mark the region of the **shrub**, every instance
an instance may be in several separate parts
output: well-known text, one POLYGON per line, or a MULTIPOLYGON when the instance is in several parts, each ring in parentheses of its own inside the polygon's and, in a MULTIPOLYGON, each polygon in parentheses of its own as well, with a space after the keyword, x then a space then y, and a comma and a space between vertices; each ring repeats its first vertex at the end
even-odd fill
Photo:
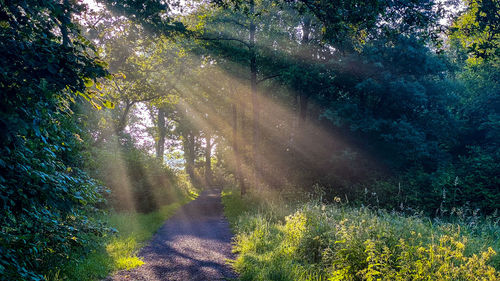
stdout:
POLYGON ((2 141, 0 147, 0 208, 2 213, 0 217, 0 280, 41 280, 50 268, 68 262, 71 252, 81 251, 95 243, 94 237, 103 235, 107 230, 99 220, 95 219, 95 215, 98 211, 96 207, 102 203, 102 186, 96 181, 89 177, 83 168, 84 157, 80 154, 83 143, 79 135, 81 131, 76 123, 68 115, 69 113, 57 110, 52 111, 29 108, 25 108, 26 113, 36 117, 35 121, 29 121, 37 124, 35 128, 27 129, 15 136, 8 146, 2 141), (37 110, 41 116, 36 115, 37 110))
POLYGON ((500 227, 496 224, 482 223, 473 227, 462 224, 438 222, 414 216, 410 217, 384 211, 374 211, 367 208, 355 208, 339 205, 324 205, 315 201, 288 208, 288 215, 280 217, 272 209, 285 209, 277 206, 266 207, 267 203, 261 203, 256 210, 247 210, 236 215, 234 205, 243 203, 230 193, 224 193, 224 202, 227 214, 235 225, 236 236, 234 242, 238 256, 232 264, 243 280, 498 280, 500 266, 497 253, 500 249, 500 227))

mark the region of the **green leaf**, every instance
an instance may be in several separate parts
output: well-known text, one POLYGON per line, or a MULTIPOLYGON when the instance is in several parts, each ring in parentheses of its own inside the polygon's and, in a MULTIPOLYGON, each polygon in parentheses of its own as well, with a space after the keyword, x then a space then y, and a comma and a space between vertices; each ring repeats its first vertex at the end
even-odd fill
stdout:
POLYGON ((103 106, 110 109, 114 109, 115 105, 114 103, 108 100, 104 100, 102 104, 103 104, 103 106))
POLYGON ((94 81, 92 79, 86 78, 85 77, 84 82, 85 86, 89 88, 90 86, 91 88, 94 84, 94 81))

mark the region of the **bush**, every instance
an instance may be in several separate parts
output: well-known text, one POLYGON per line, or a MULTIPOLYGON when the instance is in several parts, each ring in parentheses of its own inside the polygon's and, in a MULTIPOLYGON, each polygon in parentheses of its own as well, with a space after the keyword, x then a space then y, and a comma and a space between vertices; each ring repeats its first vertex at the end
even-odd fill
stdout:
POLYGON ((2 214, 0 218, 0 280, 41 280, 48 270, 58 265, 68 262, 71 253, 90 247, 95 243, 94 237, 103 235, 107 230, 99 220, 95 219, 95 214, 99 212, 96 207, 102 203, 102 186, 96 181, 89 177, 83 168, 84 157, 81 156, 83 142, 80 137, 81 132, 77 124, 69 117, 67 112, 55 110, 50 112, 39 109, 25 108, 26 113, 32 111, 30 116, 36 116, 36 127, 24 131, 14 137, 9 145, 0 144, 0 207, 2 214), (42 116, 35 115, 36 111, 43 112, 42 116))
POLYGON ((260 204, 258 209, 234 214, 235 204, 242 204, 232 193, 225 193, 223 202, 236 231, 235 251, 239 254, 233 264, 243 280, 498 280, 500 265, 497 253, 500 249, 500 226, 496 223, 488 223, 484 222, 473 227, 462 224, 443 223, 418 217, 408 217, 400 214, 381 211, 376 212, 365 208, 353 208, 340 205, 324 205, 315 201, 295 207, 288 206, 288 215, 280 216, 272 210, 285 208, 277 206, 265 208, 266 204, 260 204))

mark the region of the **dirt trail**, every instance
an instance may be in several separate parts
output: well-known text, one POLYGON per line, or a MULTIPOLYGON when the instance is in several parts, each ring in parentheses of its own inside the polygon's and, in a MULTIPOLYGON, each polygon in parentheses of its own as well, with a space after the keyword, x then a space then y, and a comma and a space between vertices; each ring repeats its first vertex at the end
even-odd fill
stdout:
POLYGON ((231 234, 228 223, 223 214, 223 209, 220 198, 220 190, 213 189, 202 192, 198 198, 180 208, 177 213, 164 224, 153 237, 150 243, 139 252, 139 256, 146 263, 142 266, 129 271, 123 270, 118 272, 114 275, 104 280, 108 281, 121 280, 148 281, 167 280, 185 281, 192 280, 206 281, 219 280, 235 280, 236 276, 225 260, 234 258, 231 252, 231 234))

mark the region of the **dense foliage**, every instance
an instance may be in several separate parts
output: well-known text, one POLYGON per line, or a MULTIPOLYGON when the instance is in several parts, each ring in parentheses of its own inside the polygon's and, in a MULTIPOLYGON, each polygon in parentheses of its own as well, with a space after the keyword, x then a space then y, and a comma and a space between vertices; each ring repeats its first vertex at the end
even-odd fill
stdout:
POLYGON ((0 129, 2 133, 0 140, 0 195, 1 199, 0 234, 0 273, 2 280, 40 280, 52 265, 66 262, 71 251, 87 246, 90 236, 101 234, 105 229, 90 216, 101 199, 100 193, 101 187, 82 170, 84 158, 80 152, 84 146, 82 132, 73 111, 75 103, 82 97, 94 99, 86 90, 86 86, 93 80, 106 74, 103 63, 93 57, 91 46, 79 33, 78 27, 71 23, 71 15, 80 12, 82 7, 65 1, 63 5, 56 1, 32 1, 17 3, 10 1, 2 1, 0 7, 0 74, 0 129))
MULTIPOLYGON (((221 68, 232 74, 238 97, 230 95, 232 106, 237 105, 243 127, 246 118, 252 123, 252 132, 240 132, 239 152, 233 147, 236 159, 250 160, 250 171, 244 176, 250 185, 279 189, 291 186, 308 189, 317 183, 323 186, 329 201, 335 196, 346 197, 352 202, 402 210, 424 210, 427 214, 446 213, 464 205, 483 214, 492 214, 499 208, 500 196, 498 171, 498 128, 499 102, 497 30, 498 16, 485 10, 493 4, 488 1, 467 1, 462 11, 451 14, 451 28, 439 24, 438 19, 444 15, 439 3, 428 1, 379 2, 375 1, 320 2, 300 1, 286 2, 222 1, 229 8, 220 10, 201 9, 196 28, 202 30, 207 56, 213 56, 221 68), (231 73, 239 67, 246 67, 247 77, 231 73), (250 75, 250 89, 241 82, 250 75), (340 15, 340 5, 347 5, 346 14, 340 15), (245 114, 246 107, 251 105, 252 115, 245 114)), ((229 167, 238 178, 239 164, 233 159, 229 167)), ((221 82, 219 88, 226 90, 228 86, 221 82)), ((228 116, 224 111, 210 113, 228 116)), ((235 137, 226 135, 234 145, 235 137)))
POLYGON ((266 199, 256 198, 242 200, 235 194, 228 192, 223 197, 226 212, 236 233, 235 246, 238 256, 233 265, 240 275, 241 280, 495 280, 499 278, 499 260, 496 254, 500 246, 498 238, 499 231, 498 226, 490 223, 464 220, 458 223, 444 223, 419 217, 405 217, 400 214, 381 211, 375 212, 366 208, 354 209, 342 205, 338 199, 336 204, 325 205, 315 200, 305 204, 286 205, 282 200, 269 200, 274 197, 266 194, 266 199))

